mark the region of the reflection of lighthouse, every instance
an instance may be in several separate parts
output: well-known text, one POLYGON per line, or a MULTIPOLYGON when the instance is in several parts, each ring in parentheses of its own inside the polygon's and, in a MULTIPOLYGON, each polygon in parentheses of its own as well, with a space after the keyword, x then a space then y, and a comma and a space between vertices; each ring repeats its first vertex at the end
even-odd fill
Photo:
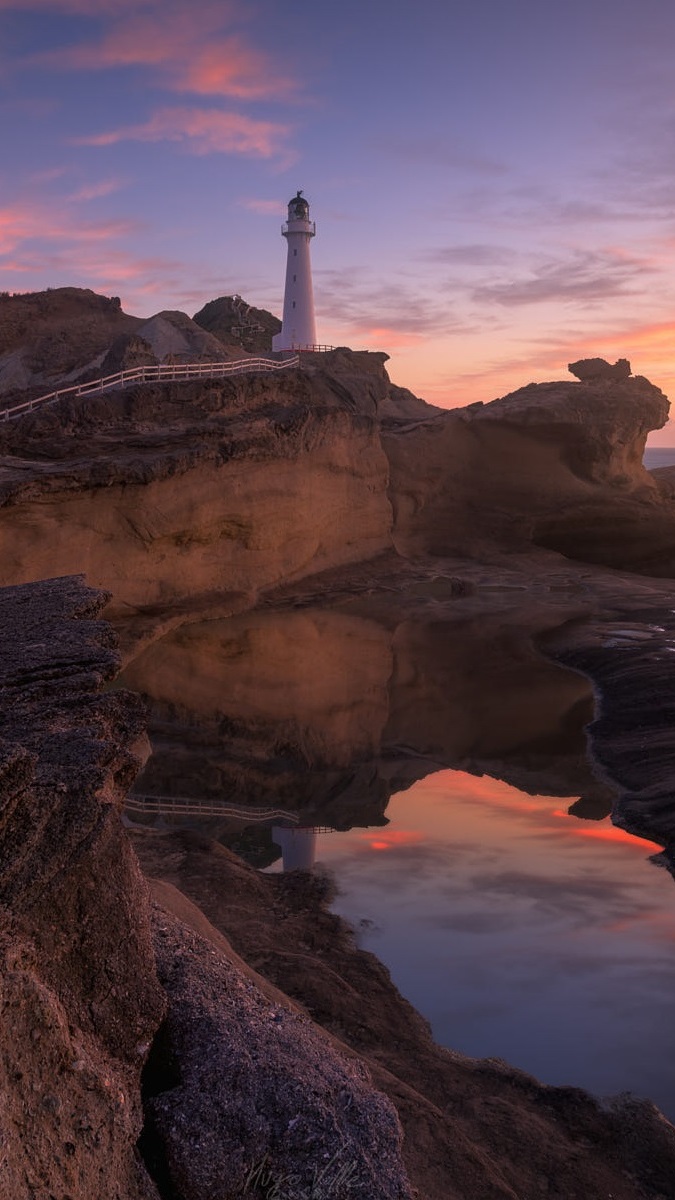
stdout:
POLYGON ((274 826, 272 830, 272 841, 282 849, 283 870, 287 871, 295 869, 311 870, 315 862, 317 845, 317 835, 319 831, 317 827, 289 828, 274 826))
POLYGON ((316 233, 315 224, 309 220, 309 204, 299 190, 296 195, 288 204, 288 221, 282 228, 282 235, 287 239, 288 247, 282 326, 281 332, 273 337, 273 351, 312 348, 316 343, 316 336, 310 254, 310 240, 316 233))

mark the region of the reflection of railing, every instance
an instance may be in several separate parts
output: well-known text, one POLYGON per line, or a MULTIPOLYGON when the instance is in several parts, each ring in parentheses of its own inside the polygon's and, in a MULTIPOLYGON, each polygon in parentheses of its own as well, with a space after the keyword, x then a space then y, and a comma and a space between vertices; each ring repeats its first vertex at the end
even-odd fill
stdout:
POLYGON ((225 801, 199 799, 195 798, 151 795, 140 795, 132 792, 126 797, 125 804, 126 811, 144 814, 156 814, 188 816, 210 816, 229 817, 254 822, 262 822, 272 820, 285 820, 297 825, 299 818, 297 814, 274 808, 250 807, 232 804, 225 801))
POLYGON ((299 358, 297 354, 290 358, 281 361, 264 358, 252 358, 227 362, 212 363, 164 364, 132 368, 89 382, 58 389, 41 397, 12 406, 0 414, 0 420, 14 419, 24 413, 37 410, 67 395, 77 398, 95 395, 135 383, 176 381, 207 378, 219 378, 242 373, 272 371, 299 366, 299 358))

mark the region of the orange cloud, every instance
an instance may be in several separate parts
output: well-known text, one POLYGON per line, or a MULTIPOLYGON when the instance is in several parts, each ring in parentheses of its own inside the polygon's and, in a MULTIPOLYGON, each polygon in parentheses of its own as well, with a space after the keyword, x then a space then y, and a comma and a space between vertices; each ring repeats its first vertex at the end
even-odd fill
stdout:
POLYGON ((587 826, 578 827, 573 826, 571 831, 577 836, 605 841, 616 842, 641 849, 643 853, 647 850, 651 849, 658 852, 662 851, 663 845, 632 834, 616 826, 610 825, 587 826))
POLYGON ((281 154, 290 131, 289 127, 273 122, 253 119, 236 113, 230 113, 215 109, 179 108, 159 109, 148 122, 74 140, 77 145, 106 146, 128 140, 147 142, 171 141, 185 143, 190 152, 201 155, 211 153, 231 153, 268 158, 281 154))
POLYGON ((376 851, 386 851, 396 847, 417 844, 424 840, 424 834, 420 831, 415 831, 399 829, 385 829, 379 832, 374 839, 372 834, 364 831, 357 836, 359 841, 367 842, 370 848, 376 851))
POLYGON ((389 350, 400 349, 419 346, 431 339, 423 334, 407 333, 384 326, 368 328, 367 331, 360 327, 356 333, 359 343, 366 347, 371 347, 380 351, 384 346, 389 350))

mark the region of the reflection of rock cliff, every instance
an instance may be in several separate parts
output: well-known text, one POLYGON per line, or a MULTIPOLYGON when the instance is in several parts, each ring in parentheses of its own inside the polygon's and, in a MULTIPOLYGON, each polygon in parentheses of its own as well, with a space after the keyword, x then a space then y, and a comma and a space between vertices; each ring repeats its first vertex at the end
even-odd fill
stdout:
POLYGON ((592 715, 592 692, 585 678, 562 670, 538 657, 517 625, 510 629, 506 615, 462 619, 449 602, 444 619, 410 621, 391 628, 387 622, 331 610, 269 611, 183 627, 156 642, 124 669, 123 683, 150 697, 154 753, 137 788, 141 793, 229 799, 301 812, 303 822, 343 827, 381 823, 390 794, 443 765, 485 771, 547 794, 578 794, 593 783, 586 763, 583 727, 592 715))

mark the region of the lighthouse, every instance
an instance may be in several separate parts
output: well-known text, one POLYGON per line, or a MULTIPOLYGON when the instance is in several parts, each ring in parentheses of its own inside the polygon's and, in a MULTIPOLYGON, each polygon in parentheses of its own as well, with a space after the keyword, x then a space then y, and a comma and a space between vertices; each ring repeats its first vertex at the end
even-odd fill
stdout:
POLYGON ((300 191, 288 203, 288 222, 282 226, 282 235, 287 241, 287 263, 281 332, 273 337, 273 351, 313 348, 316 343, 316 335, 310 254, 310 241, 316 232, 315 223, 309 220, 309 204, 300 191))

